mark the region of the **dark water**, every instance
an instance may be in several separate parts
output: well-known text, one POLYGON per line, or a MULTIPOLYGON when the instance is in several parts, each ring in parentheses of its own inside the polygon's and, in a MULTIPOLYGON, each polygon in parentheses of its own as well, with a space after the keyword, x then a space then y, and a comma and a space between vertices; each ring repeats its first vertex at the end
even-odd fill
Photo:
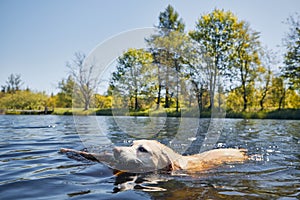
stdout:
MULTIPOLYGON (((140 199, 259 199, 300 199, 300 121, 270 120, 257 120, 225 119, 222 135, 217 142, 216 147, 240 147, 247 148, 250 154, 260 154, 259 159, 240 164, 224 166, 212 171, 191 176, 181 175, 172 176, 168 174, 143 174, 137 176, 133 174, 124 174, 118 177, 114 176, 112 170, 103 164, 91 162, 74 155, 70 158, 64 154, 59 153, 59 149, 63 147, 80 150, 86 148, 82 142, 86 138, 78 136, 72 116, 0 116, 0 199, 140 199)), ((122 132, 112 117, 97 117, 103 133, 98 139, 104 139, 103 134, 114 143, 120 145, 125 145, 135 138, 122 132)), ((179 119, 169 118, 161 131, 152 137, 166 144, 178 129, 179 119)), ((186 149, 186 153, 192 153, 199 150, 199 144, 203 138, 200 131, 190 148, 186 149)), ((85 126, 81 131, 91 132, 96 131, 93 127, 85 126)), ((90 121, 90 117, 82 117, 81 122, 90 121)), ((204 125, 210 122, 204 118, 200 123, 204 125)), ((134 119, 143 123, 146 118, 134 119)), ((93 141, 97 144, 95 132, 93 141)))

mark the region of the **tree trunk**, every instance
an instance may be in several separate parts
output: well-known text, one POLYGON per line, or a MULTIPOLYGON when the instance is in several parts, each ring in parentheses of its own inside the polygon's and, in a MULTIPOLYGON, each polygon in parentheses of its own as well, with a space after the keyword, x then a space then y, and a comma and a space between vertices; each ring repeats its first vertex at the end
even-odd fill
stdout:
POLYGON ((179 69, 177 63, 176 65, 176 80, 177 78, 176 83, 177 87, 176 88, 176 112, 179 112, 179 69))
POLYGON ((213 110, 214 108, 214 100, 215 102, 214 98, 216 85, 216 76, 217 70, 216 68, 214 74, 212 71, 211 75, 211 79, 210 84, 211 84, 210 89, 210 107, 209 105, 210 110, 213 110))
POLYGON ((199 112, 200 114, 203 109, 202 102, 203 91, 202 93, 202 87, 201 87, 197 95, 197 100, 199 112))
POLYGON ((271 73, 270 68, 268 71, 268 74, 266 78, 267 78, 265 87, 263 91, 262 97, 260 101, 260 103, 261 109, 259 110, 263 111, 264 109, 264 101, 267 95, 269 88, 271 73))
POLYGON ((166 89, 165 100, 165 108, 169 108, 170 106, 170 102, 169 104, 170 99, 169 96, 170 98, 169 91, 169 67, 167 67, 166 79, 166 83, 164 84, 166 84, 165 89, 166 87, 165 91, 166 89))
POLYGON ((160 67, 158 63, 158 93, 157 102, 156 109, 157 111, 160 107, 161 99, 161 91, 162 87, 160 73, 160 67))
POLYGON ((221 111, 221 103, 222 105, 221 97, 221 93, 219 93, 218 96, 218 111, 221 111))
POLYGON ((166 90, 165 101, 165 108, 169 108, 170 107, 169 102, 169 88, 170 87, 166 86, 166 90))
POLYGON ((248 63, 246 60, 245 63, 242 63, 241 70, 241 77, 242 87, 243 91, 242 92, 244 104, 243 102, 243 111, 246 111, 247 109, 248 102, 247 95, 247 85, 246 87, 247 81, 246 82, 248 74, 246 68, 246 67, 248 64, 248 63), (243 69, 245 69, 245 73, 244 71, 243 69))
POLYGON ((194 90, 196 95, 197 101, 199 111, 199 115, 200 114, 203 108, 202 104, 203 90, 203 86, 201 85, 199 89, 197 82, 196 84, 196 82, 192 80, 192 84, 194 85, 194 90))
POLYGON ((285 90, 283 87, 281 98, 280 96, 279 103, 278 110, 282 110, 280 109, 284 108, 284 104, 285 94, 285 90))
POLYGON ((84 111, 88 110, 89 108, 89 100, 86 99, 84 103, 84 111))
POLYGON ((134 106, 136 112, 138 109, 138 91, 139 90, 135 89, 135 108, 134 106))
POLYGON ((211 68, 210 83, 210 110, 212 111, 214 108, 214 98, 216 86, 216 80, 218 73, 218 65, 219 67, 218 62, 219 57, 217 54, 214 61, 214 65, 212 69, 211 68))
POLYGON ((83 90, 84 98, 84 111, 88 110, 89 109, 90 101, 91 97, 89 96, 88 91, 87 91, 83 89, 82 92, 83 90))
POLYGON ((264 109, 264 96, 260 101, 260 107, 261 107, 260 111, 263 111, 264 109))
POLYGON ((267 91, 266 89, 263 93, 262 98, 260 100, 260 107, 261 107, 260 111, 263 111, 264 109, 264 101, 266 97, 267 91))
POLYGON ((157 106, 156 104, 156 109, 157 111, 160 107, 161 97, 161 87, 162 87, 160 83, 159 86, 158 91, 157 104, 156 102, 157 106))
POLYGON ((243 111, 246 111, 247 110, 247 106, 248 102, 246 94, 245 93, 247 92, 244 92, 243 99, 244 100, 243 111))
POLYGON ((243 91, 243 102, 244 100, 243 107, 243 111, 246 111, 247 109, 248 102, 247 95, 247 90, 245 84, 245 82, 241 83, 244 85, 242 85, 243 91))

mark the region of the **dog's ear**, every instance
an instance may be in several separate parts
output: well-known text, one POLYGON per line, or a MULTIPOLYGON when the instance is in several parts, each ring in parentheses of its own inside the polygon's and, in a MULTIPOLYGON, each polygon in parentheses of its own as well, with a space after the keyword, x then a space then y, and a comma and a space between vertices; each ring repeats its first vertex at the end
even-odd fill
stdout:
POLYGON ((168 171, 172 171, 181 170, 181 168, 179 164, 176 160, 173 160, 172 157, 171 159, 167 153, 163 152, 164 156, 166 157, 168 161, 168 165, 166 166, 166 170, 168 171))
POLYGON ((170 163, 168 171, 173 171, 182 170, 179 164, 175 161, 176 162, 171 162, 171 165, 170 163))

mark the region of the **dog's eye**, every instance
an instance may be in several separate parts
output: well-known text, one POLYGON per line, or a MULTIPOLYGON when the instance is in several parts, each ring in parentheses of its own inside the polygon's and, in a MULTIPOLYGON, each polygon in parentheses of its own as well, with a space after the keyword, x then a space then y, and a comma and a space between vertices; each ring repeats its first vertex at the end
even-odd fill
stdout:
POLYGON ((149 153, 148 152, 144 147, 140 146, 138 149, 138 151, 145 153, 149 153))

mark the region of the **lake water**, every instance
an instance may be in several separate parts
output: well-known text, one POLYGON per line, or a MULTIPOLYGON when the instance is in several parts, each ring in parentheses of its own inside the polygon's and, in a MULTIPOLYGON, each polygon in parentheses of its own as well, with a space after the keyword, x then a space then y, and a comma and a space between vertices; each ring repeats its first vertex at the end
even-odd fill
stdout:
MULTIPOLYGON (((75 123, 96 120, 101 128, 102 134, 95 133, 99 130, 92 127, 81 125, 76 131, 73 116, 4 116, 0 117, 0 172, 1 176, 0 183, 0 199, 140 199, 231 199, 299 199, 300 195, 300 121, 284 120, 258 120, 226 119, 221 130, 221 135, 216 143, 215 147, 238 147, 247 148, 250 154, 257 154, 261 156, 256 160, 252 160, 242 164, 226 165, 214 170, 192 176, 148 173, 139 175, 131 174, 125 174, 115 177, 111 169, 100 163, 88 161, 79 156, 59 153, 59 149, 63 147, 81 150, 89 146, 89 136, 82 133, 91 133, 94 149, 99 142, 99 150, 107 149, 111 147, 110 141, 117 145, 128 145, 137 135, 125 133, 115 121, 113 117, 82 117, 75 123)), ((174 118, 169 118, 165 121, 162 120, 160 130, 149 138, 158 140, 167 145, 179 129, 180 119, 174 118)), ((185 145, 186 141, 193 141, 185 151, 185 153, 196 153, 199 149, 204 138, 202 133, 206 128, 200 127, 196 137, 192 140, 177 141, 177 144, 185 145)), ((138 123, 146 123, 147 118, 132 118, 138 123)), ((209 119, 201 119, 200 124, 209 124, 209 119)), ((141 130, 144 138, 149 131, 141 130)), ((189 126, 185 124, 183 128, 190 132, 189 126)))

